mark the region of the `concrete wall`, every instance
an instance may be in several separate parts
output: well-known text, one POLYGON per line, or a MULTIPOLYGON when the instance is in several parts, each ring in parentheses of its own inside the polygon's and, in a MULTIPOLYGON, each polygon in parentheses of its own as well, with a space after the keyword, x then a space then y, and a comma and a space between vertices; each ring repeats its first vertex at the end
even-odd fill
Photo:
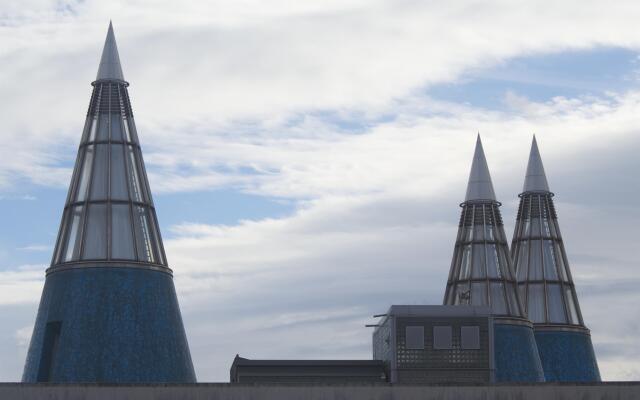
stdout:
POLYGON ((186 385, 61 385, 0 383, 0 399, 23 400, 72 400, 79 399, 106 400, 263 400, 285 400, 290 399, 303 400, 428 400, 432 399, 445 400, 567 400, 571 399, 590 400, 628 400, 640 398, 640 382, 612 383, 593 384, 562 384, 544 383, 519 385, 459 386, 407 386, 373 385, 350 386, 330 385, 321 386, 265 385, 198 384, 186 385))

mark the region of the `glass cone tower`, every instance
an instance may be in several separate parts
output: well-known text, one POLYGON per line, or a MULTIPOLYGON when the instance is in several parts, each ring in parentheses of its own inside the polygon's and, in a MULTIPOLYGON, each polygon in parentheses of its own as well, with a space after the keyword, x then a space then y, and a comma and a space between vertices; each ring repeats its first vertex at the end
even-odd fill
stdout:
POLYGON ((523 190, 520 195, 520 201, 511 250, 520 292, 528 317, 533 323, 539 352, 547 381, 600 381, 599 372, 588 329, 584 325, 561 234, 553 201, 553 194, 549 188, 536 140, 534 136, 532 144, 523 190))
POLYGON ((151 382, 195 382, 195 375, 170 269, 166 259, 127 90, 128 85, 123 76, 113 30, 110 24, 93 90, 51 265, 46 272, 46 279, 23 374, 23 382, 97 382, 120 383, 151 382))
POLYGON ((462 211, 451 267, 444 299, 444 305, 483 305, 490 306, 495 317, 494 345, 496 373, 496 381, 543 381, 544 377, 535 341, 531 322, 527 320, 520 300, 509 254, 507 241, 499 208, 500 204, 496 198, 479 134, 478 136, 465 199, 461 205, 462 211))

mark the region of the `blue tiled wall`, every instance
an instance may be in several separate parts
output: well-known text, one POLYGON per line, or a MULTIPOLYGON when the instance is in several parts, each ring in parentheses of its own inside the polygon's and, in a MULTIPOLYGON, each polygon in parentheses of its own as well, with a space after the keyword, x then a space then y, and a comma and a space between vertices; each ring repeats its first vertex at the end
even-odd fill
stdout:
POLYGON ((587 382, 600 381, 600 376, 598 367, 590 336, 586 333, 557 331, 540 331, 536 330, 535 335, 541 360, 544 370, 546 380, 556 382, 587 382))
POLYGON ((55 382, 111 382, 115 383, 138 382, 195 382, 195 375, 175 291, 172 276, 162 272, 131 268, 85 268, 56 272, 49 275, 46 280, 23 375, 23 382, 37 382, 38 373, 47 322, 61 321, 61 329, 56 352, 50 371, 50 381, 55 382))
POLYGON ((540 382, 544 381, 544 376, 532 328, 528 326, 503 324, 496 323, 494 326, 494 344, 495 364, 496 370, 495 377, 497 382, 540 382))

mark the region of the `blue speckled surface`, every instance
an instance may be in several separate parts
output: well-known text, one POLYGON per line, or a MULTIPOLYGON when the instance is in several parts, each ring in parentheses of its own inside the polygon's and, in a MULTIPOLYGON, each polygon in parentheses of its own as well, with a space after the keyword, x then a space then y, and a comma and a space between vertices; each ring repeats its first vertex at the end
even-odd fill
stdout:
POLYGON ((496 372, 495 374, 496 382, 544 382, 544 375, 537 349, 533 329, 523 325, 513 325, 496 323, 494 326, 494 347, 496 372))
POLYGON ((597 363, 590 336, 585 333, 561 331, 545 331, 536 329, 535 333, 538 349, 544 370, 546 381, 559 382, 597 382, 601 380, 597 363))
POLYGON ((46 280, 23 375, 23 382, 37 382, 46 324, 51 321, 63 321, 57 349, 50 375, 52 382, 111 382, 115 383, 154 382, 196 382, 195 375, 175 291, 172 276, 163 272, 132 268, 82 268, 51 273, 46 280))

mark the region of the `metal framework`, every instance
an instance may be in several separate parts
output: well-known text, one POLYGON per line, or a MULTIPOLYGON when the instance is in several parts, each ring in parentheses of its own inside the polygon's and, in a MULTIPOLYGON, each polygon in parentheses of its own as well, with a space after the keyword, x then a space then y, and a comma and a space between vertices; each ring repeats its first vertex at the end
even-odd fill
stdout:
POLYGON ((52 268, 68 267, 80 262, 103 262, 116 261, 168 269, 155 211, 142 156, 125 81, 110 79, 99 79, 93 83, 93 90, 75 167, 65 206, 61 225, 52 261, 52 268))
POLYGON ((500 204, 495 198, 493 187, 481 142, 478 136, 469 182, 466 199, 461 205, 462 210, 444 301, 444 305, 489 305, 494 315, 521 318, 525 316, 516 287, 516 280, 512 268, 507 241, 499 208, 500 204))
POLYGON ((511 254, 516 273, 520 293, 529 319, 536 325, 568 325, 584 327, 583 321, 574 286, 553 200, 554 194, 549 191, 536 141, 534 137, 523 192, 519 195, 520 201, 511 249, 511 254))

